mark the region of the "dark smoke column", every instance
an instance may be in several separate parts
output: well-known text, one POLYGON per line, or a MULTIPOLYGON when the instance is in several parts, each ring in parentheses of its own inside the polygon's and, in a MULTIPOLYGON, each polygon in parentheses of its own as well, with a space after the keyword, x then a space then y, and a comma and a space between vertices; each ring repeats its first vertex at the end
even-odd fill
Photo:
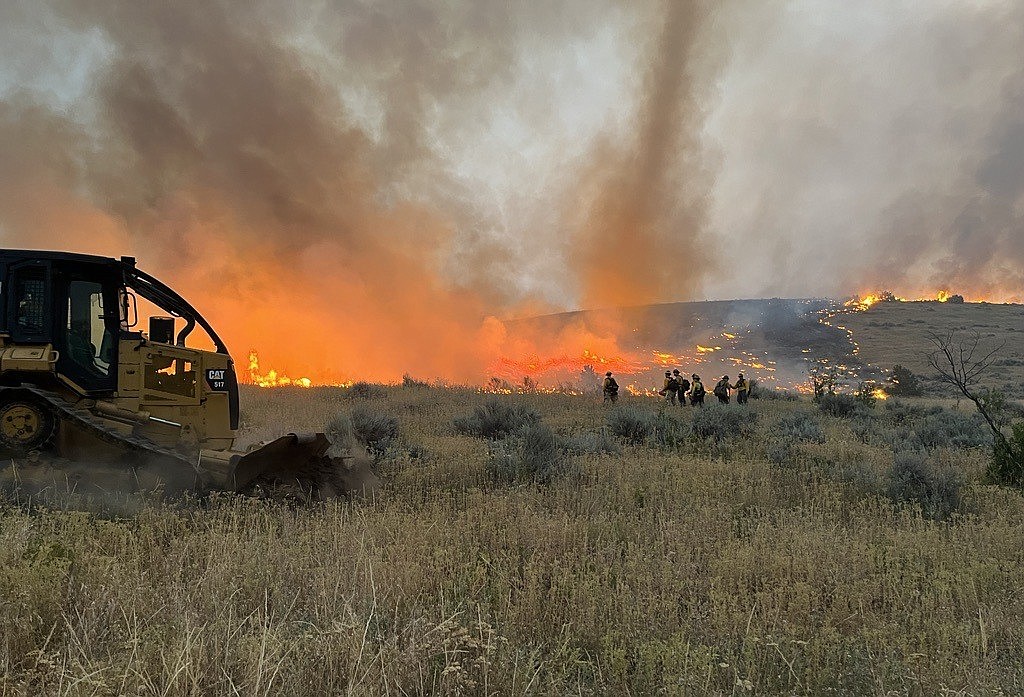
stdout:
POLYGON ((701 2, 668 0, 664 6, 664 24, 660 38, 654 46, 638 109, 635 136, 631 142, 599 145, 583 177, 585 215, 578 232, 574 263, 580 275, 582 303, 588 307, 630 306, 684 297, 698 287, 708 263, 698 238, 705 215, 706 184, 699 168, 698 132, 702 118, 688 61, 703 15, 701 2))

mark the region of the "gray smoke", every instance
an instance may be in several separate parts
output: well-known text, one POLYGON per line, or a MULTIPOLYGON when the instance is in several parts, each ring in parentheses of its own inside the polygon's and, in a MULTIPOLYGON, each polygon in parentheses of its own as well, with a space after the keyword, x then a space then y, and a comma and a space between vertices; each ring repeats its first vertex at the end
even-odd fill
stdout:
POLYGON ((369 374, 397 373, 414 357, 444 370, 470 360, 458 350, 488 313, 710 297, 842 295, 878 287, 909 293, 938 290, 1020 297, 1024 270, 1024 4, 1018 1, 880 0, 840 4, 818 0, 747 2, 571 0, 560 4, 418 0, 318 2, 301 8, 268 0, 191 0, 156 4, 122 0, 6 0, 0 8, 0 240, 4 244, 145 255, 148 268, 226 301, 222 315, 245 316, 246 342, 289 320, 266 309, 283 283, 302 296, 305 315, 286 328, 333 341, 332 314, 363 325, 382 315, 403 329, 362 336, 344 359, 369 374), (402 347, 410 336, 452 336, 438 350, 438 362, 402 347), (259 272, 248 261, 278 259, 281 268, 259 272), (300 283, 315 276, 329 277, 321 290, 300 283))
POLYGON ((727 274, 707 286, 711 295, 835 295, 886 288, 909 294, 948 290, 1020 298, 1024 265, 1024 232, 1021 225, 1024 156, 1024 3, 1017 1, 971 3, 910 0, 837 3, 806 0, 757 4, 735 3, 721 9, 718 37, 732 48, 727 64, 718 74, 720 98, 706 124, 706 144, 720 153, 712 227, 726 252, 746 272, 736 278, 727 274))
MULTIPOLYGON (((530 242, 526 229, 553 229, 554 218, 536 207, 537 187, 546 183, 536 163, 564 145, 553 141, 587 119, 571 113, 563 125, 549 123, 589 82, 586 73, 596 66, 566 63, 568 50, 613 61, 625 38, 606 33, 606 23, 622 15, 616 2, 570 2, 557 9, 511 5, 497 0, 458 4, 433 1, 316 3, 299 11, 281 3, 222 0, 157 4, 76 0, 12 0, 0 9, 0 36, 6 71, 1 72, 3 170, 9 204, 0 215, 7 244, 53 244, 53 210, 88 209, 150 253, 172 260, 205 263, 194 239, 213 227, 229 249, 258 243, 299 263, 302 252, 324 241, 357 261, 367 255, 411 254, 422 259, 426 274, 445 268, 450 285, 468 287, 499 307, 538 291, 552 295, 561 291, 549 278, 529 283, 529 275, 550 275, 549 250, 559 252, 555 234, 530 242), (504 146, 532 145, 533 153, 506 152, 504 146), (422 228, 408 240, 399 227, 422 228)), ((113 245, 79 241, 86 252, 113 245)))

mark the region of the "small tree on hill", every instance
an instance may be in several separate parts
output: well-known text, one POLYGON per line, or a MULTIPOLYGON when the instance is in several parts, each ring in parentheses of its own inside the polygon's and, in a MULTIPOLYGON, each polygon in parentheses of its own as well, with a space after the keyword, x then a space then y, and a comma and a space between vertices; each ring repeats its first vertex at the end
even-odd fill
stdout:
POLYGON ((892 374, 889 380, 890 384, 889 393, 894 396, 907 397, 913 397, 922 395, 922 389, 918 378, 910 369, 898 364, 893 367, 892 374))
POLYGON ((818 361, 810 372, 810 376, 814 397, 814 401, 818 402, 826 396, 831 396, 836 394, 839 376, 837 368, 823 361, 818 361))
POLYGON ((982 348, 980 333, 974 332, 965 338, 953 331, 945 335, 933 334, 929 337, 936 349, 928 357, 930 366, 936 370, 943 381, 953 386, 965 397, 973 402, 994 435, 993 456, 988 469, 989 478, 996 483, 1017 486, 1024 486, 1024 424, 1013 425, 1011 437, 1007 437, 1002 428, 1007 423, 999 393, 990 391, 985 395, 979 391, 979 379, 995 362, 1006 342, 992 348, 982 348))
POLYGON ((602 388, 602 377, 598 375, 593 366, 588 364, 584 366, 579 375, 579 384, 582 391, 586 394, 595 394, 600 392, 602 388))

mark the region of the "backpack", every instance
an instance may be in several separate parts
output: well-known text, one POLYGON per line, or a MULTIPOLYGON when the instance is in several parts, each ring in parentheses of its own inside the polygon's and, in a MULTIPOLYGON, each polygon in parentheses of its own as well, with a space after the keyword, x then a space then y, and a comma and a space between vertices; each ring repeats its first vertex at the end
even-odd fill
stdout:
POLYGON ((694 382, 692 392, 692 397, 697 398, 703 397, 705 393, 705 390, 702 382, 694 382))
POLYGON ((686 378, 680 378, 679 392, 684 393, 690 390, 691 384, 686 378))
POLYGON ((674 377, 669 379, 669 381, 665 389, 669 392, 677 392, 679 388, 679 381, 674 377))
POLYGON ((714 389, 713 394, 718 397, 724 397, 728 395, 728 391, 726 386, 722 383, 718 383, 714 389))
POLYGON ((610 394, 617 394, 619 387, 614 379, 615 378, 610 378, 607 384, 604 389, 610 394))

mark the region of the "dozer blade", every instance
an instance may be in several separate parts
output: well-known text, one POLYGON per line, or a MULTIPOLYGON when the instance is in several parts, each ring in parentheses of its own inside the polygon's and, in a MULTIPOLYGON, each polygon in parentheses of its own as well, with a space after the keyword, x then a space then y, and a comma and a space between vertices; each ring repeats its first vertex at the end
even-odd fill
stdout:
POLYGON ((297 488, 304 494, 325 497, 354 494, 373 495, 380 481, 371 468, 371 460, 364 452, 352 450, 340 458, 327 455, 332 445, 323 433, 311 434, 288 434, 248 452, 205 450, 201 452, 199 469, 208 486, 238 492, 253 492, 259 489, 277 491, 297 488))

